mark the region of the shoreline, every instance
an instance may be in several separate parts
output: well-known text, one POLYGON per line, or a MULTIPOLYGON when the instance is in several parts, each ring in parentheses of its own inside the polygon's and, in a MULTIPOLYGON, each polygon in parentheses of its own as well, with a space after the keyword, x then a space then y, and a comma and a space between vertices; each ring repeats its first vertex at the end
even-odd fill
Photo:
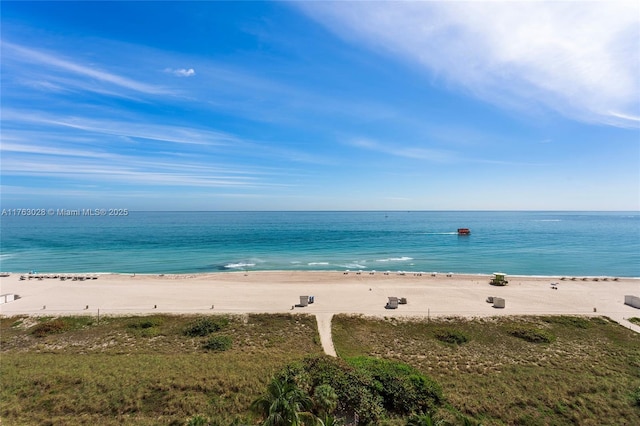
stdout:
MULTIPOLYGON (((280 269, 266 270, 258 269, 252 270, 230 269, 222 271, 192 272, 104 272, 68 272, 64 271, 52 272, 15 272, 11 271, 5 272, 0 272, 0 278, 6 278, 4 274, 21 276, 56 275, 79 276, 83 275, 88 276, 92 275, 105 276, 137 276, 154 277, 177 276, 213 276, 229 274, 285 274, 289 273, 304 274, 334 274, 338 273, 354 275, 358 274, 365 275, 385 275, 397 275, 402 274, 409 275, 422 274, 422 276, 441 275, 450 275, 460 277, 491 277, 493 273, 444 272, 440 271, 388 270, 375 270, 363 269, 359 270, 341 269, 324 270, 302 269, 280 269)), ((524 279, 530 278, 535 279, 566 280, 601 280, 605 281, 640 280, 640 276, 608 275, 579 275, 575 274, 571 275, 552 274, 548 275, 516 274, 507 274, 508 277, 524 279)))

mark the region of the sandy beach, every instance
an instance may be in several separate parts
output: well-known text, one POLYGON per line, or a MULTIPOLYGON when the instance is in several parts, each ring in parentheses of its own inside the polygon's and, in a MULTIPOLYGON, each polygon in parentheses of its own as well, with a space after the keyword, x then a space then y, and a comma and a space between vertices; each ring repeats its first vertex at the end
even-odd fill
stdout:
POLYGON ((0 305, 0 314, 4 316, 23 315, 126 315, 161 313, 184 314, 303 313, 316 315, 321 342, 326 353, 335 355, 331 335, 331 317, 339 313, 415 318, 452 316, 473 317, 504 315, 553 315, 566 314, 606 316, 639 333, 640 327, 626 320, 631 317, 640 317, 640 310, 624 304, 624 295, 640 295, 640 279, 632 278, 554 277, 508 276, 509 285, 502 287, 489 285, 491 276, 484 275, 342 272, 265 271, 261 272, 235 272, 208 274, 150 275, 100 274, 97 279, 74 280, 49 277, 20 279, 20 273, 0 278, 1 294, 16 294, 21 298, 0 305), (395 309, 386 309, 389 296, 406 298, 408 302, 395 309), (496 308, 486 300, 489 296, 505 298, 505 308, 496 308), (314 296, 314 302, 305 307, 299 307, 300 296, 314 296))
POLYGON ((365 272, 318 272, 266 271, 179 275, 143 275, 101 274, 99 278, 85 281, 54 278, 20 280, 20 273, 0 278, 1 294, 18 294, 20 299, 0 305, 1 315, 96 314, 99 308, 101 314, 190 313, 263 313, 290 312, 316 314, 330 314, 348 313, 375 316, 474 316, 561 314, 606 315, 617 321, 640 315, 640 310, 624 304, 624 295, 640 295, 640 278, 611 278, 555 277, 507 276, 509 284, 503 287, 491 286, 487 275, 432 274, 365 272), (389 296, 404 297, 408 303, 395 309, 384 308, 389 296), (505 309, 496 308, 486 302, 487 296, 502 297, 506 302, 505 309), (295 307, 301 295, 313 295, 316 302, 306 307, 295 307), (557 283, 557 289, 552 288, 551 283, 557 283))

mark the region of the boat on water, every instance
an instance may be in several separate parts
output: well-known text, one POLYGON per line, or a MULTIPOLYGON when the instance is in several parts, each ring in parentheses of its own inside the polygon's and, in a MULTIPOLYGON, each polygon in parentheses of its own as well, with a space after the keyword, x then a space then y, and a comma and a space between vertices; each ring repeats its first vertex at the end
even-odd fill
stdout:
POLYGON ((458 228, 457 231, 458 235, 470 235, 470 233, 471 233, 469 228, 458 228))

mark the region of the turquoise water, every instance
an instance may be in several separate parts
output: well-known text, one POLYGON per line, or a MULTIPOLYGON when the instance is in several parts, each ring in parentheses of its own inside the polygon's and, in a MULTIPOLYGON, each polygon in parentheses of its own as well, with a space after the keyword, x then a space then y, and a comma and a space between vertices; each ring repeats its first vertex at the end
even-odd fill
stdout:
POLYGON ((0 270, 16 272, 95 272, 186 273, 240 270, 355 270, 489 273, 500 271, 516 275, 575 275, 640 277, 640 212, 372 212, 130 212, 128 216, 49 216, 37 217, 3 216, 0 231, 0 270), (468 236, 457 236, 458 227, 469 227, 472 233, 468 236))

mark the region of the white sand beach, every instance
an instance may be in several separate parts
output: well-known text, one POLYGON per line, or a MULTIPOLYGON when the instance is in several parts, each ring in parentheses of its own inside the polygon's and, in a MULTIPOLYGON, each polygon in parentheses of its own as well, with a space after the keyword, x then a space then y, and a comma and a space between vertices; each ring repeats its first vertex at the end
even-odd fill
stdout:
POLYGON ((143 275, 101 274, 98 279, 79 281, 50 278, 20 280, 20 273, 0 278, 1 294, 19 294, 20 299, 0 305, 0 315, 96 314, 99 308, 101 314, 192 313, 264 313, 289 312, 332 315, 342 313, 362 314, 372 316, 461 316, 468 317, 502 315, 574 314, 607 316, 617 321, 630 317, 640 317, 640 310, 624 304, 624 295, 640 295, 640 279, 634 278, 576 278, 516 276, 507 276, 509 284, 503 287, 491 286, 487 275, 430 274, 366 272, 348 272, 266 271, 179 275, 143 275), (392 310, 384 308, 389 296, 405 297, 408 303, 392 310), (315 295, 315 303, 303 308, 295 307, 301 295, 315 295), (486 302, 488 296, 503 297, 507 303, 501 310, 486 302), (557 283, 557 290, 552 288, 551 283, 557 283))

